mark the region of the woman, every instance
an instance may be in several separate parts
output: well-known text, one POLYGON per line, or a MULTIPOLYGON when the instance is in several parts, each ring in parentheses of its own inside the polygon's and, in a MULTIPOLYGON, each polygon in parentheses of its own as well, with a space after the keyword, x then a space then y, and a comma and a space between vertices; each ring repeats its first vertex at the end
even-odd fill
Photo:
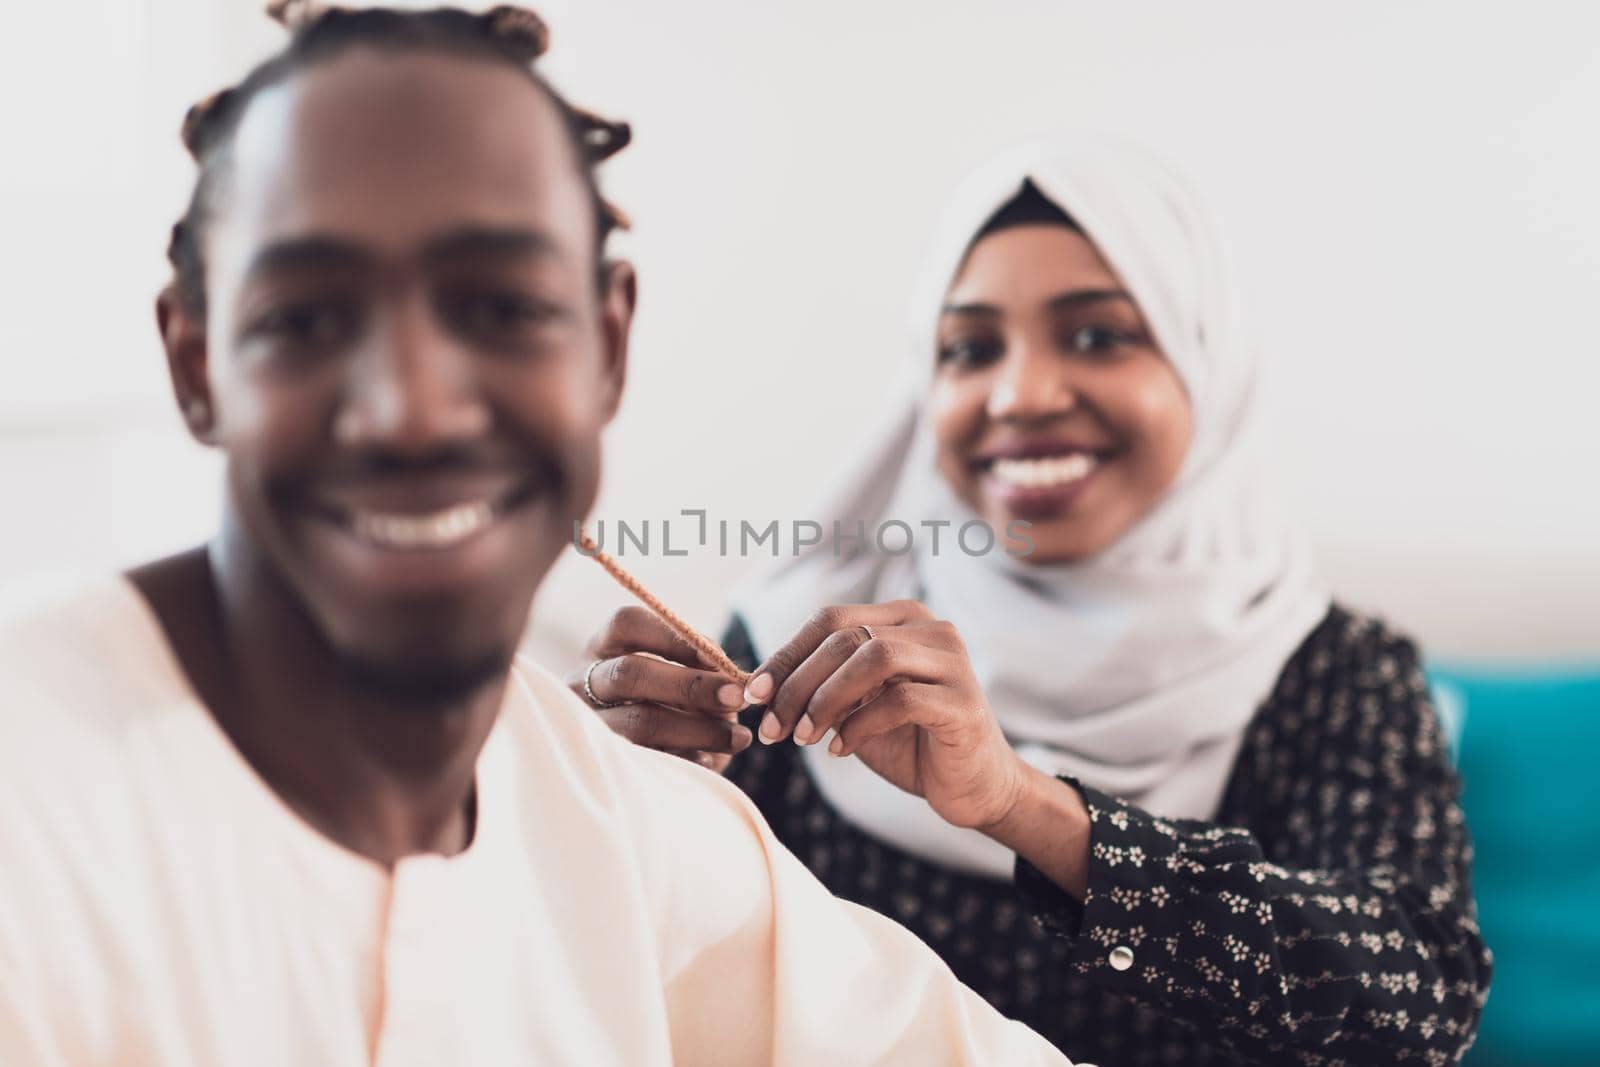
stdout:
POLYGON ((918 327, 916 386, 821 525, 868 537, 824 542, 749 588, 723 644, 754 675, 743 694, 712 673, 647 613, 624 609, 592 645, 596 659, 577 686, 624 733, 725 769, 832 891, 887 913, 924 937, 968 984, 1074 1056, 1114 1064, 1448 1063, 1469 1046, 1486 995, 1491 962, 1475 926, 1465 825, 1414 645, 1377 622, 1330 603, 1301 542, 1266 506, 1258 471, 1256 354, 1234 311, 1217 241, 1186 185, 1161 164, 1123 146, 1030 146, 994 162, 961 192, 941 232, 918 327), (893 518, 920 530, 910 553, 871 534, 893 518), (730 709, 746 702, 764 745, 749 745, 730 709), (998 535, 990 552, 982 549, 981 521, 998 535))

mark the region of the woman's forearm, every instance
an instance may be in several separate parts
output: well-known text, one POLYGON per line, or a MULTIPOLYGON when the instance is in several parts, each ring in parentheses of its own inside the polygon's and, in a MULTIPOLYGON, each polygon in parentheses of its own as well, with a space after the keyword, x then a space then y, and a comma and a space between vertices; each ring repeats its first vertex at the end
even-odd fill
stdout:
POLYGON ((1077 789, 1023 762, 1023 785, 1014 804, 1004 817, 984 830, 988 836, 1015 852, 1079 902, 1086 894, 1090 853, 1090 822, 1088 810, 1077 789))
MULTIPOLYGON (((1094 828, 1093 897, 1070 909, 1040 879, 1072 896, 1058 871, 1019 870, 1018 885, 1033 915, 1067 941, 1066 966, 1102 988, 1145 1003, 1204 1030, 1230 1061, 1242 1064, 1387 1063, 1405 1059, 1453 1061, 1471 1040, 1487 989, 1491 964, 1473 919, 1460 820, 1441 806, 1422 811, 1439 830, 1410 851, 1394 852, 1389 870, 1335 862, 1331 849, 1299 854, 1293 867, 1269 861, 1263 841, 1247 829, 1197 821, 1167 820, 1089 787, 1080 792, 1094 828)), ((1406 819, 1418 811, 1416 798, 1379 795, 1372 809, 1406 819)), ((1406 840, 1399 824, 1373 834, 1406 840)), ((1348 821, 1331 833, 1353 833, 1348 821)))

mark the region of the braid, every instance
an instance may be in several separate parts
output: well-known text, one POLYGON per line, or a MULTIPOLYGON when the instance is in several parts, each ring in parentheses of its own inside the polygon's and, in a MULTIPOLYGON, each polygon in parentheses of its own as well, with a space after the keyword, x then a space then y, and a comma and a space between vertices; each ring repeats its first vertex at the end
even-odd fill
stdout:
POLYGON ((181 140, 192 157, 199 163, 204 153, 206 132, 212 125, 212 119, 216 112, 226 107, 236 91, 230 88, 219 91, 191 106, 185 114, 180 131, 181 140))
POLYGON ((747 683, 751 675, 738 667, 714 641, 702 634, 680 616, 667 607, 607 553, 603 552, 588 534, 580 531, 577 544, 580 549, 609 573, 614 580, 643 603, 698 652, 709 663, 741 684, 747 683))
MULTIPOLYGON (((632 138, 630 126, 572 106, 537 73, 532 64, 549 49, 549 28, 532 10, 504 4, 478 15, 452 7, 410 11, 379 7, 355 9, 327 5, 317 0, 271 0, 265 12, 291 32, 288 46, 253 69, 241 83, 202 100, 187 111, 181 127, 181 140, 201 169, 186 212, 173 227, 167 253, 180 299, 197 314, 205 313, 204 268, 201 237, 232 137, 250 100, 263 89, 308 66, 325 61, 354 46, 368 45, 396 50, 432 50, 507 63, 522 70, 553 102, 564 122, 587 187, 596 221, 596 260, 602 262, 605 242, 613 230, 629 228, 628 217, 601 195, 596 174, 598 165, 626 147, 632 138)), ((603 261, 596 281, 604 278, 603 261)))
POLYGON ((531 64, 548 50, 550 32, 543 20, 533 11, 508 5, 500 5, 478 17, 488 33, 497 39, 510 51, 515 53, 524 65, 531 64))
MULTIPOLYGON (((571 111, 579 126, 581 144, 591 167, 596 166, 618 153, 631 143, 632 133, 630 125, 622 121, 609 120, 589 111, 572 106, 571 111)), ((602 197, 598 206, 604 214, 609 227, 621 230, 631 230, 631 220, 619 207, 602 197)))
POLYGON ((266 6, 265 11, 268 16, 290 31, 295 32, 324 15, 328 10, 327 6, 315 0, 272 0, 266 6))

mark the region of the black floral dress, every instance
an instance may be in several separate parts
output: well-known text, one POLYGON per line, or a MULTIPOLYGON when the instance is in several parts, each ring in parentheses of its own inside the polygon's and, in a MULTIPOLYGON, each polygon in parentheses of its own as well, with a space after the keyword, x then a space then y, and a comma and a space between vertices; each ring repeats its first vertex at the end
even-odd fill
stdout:
MULTIPOLYGON (((925 862, 863 833, 836 813, 818 793, 792 743, 753 746, 731 764, 727 775, 753 798, 779 837, 834 893, 891 916, 926 940, 964 981, 1004 1013, 1029 1025, 1073 1058, 1106 1067, 1223 1064, 1286 1065, 1445 1064, 1459 1060, 1470 1044, 1487 994, 1492 960, 1479 935, 1470 885, 1471 849, 1452 770, 1413 644, 1374 621, 1335 607, 1286 664, 1273 691, 1249 725, 1215 822, 1163 819, 1076 782, 1092 817, 1088 893, 1081 905, 1020 859, 1011 885, 973 877, 925 862)), ((737 618, 723 641, 730 655, 748 669, 758 658, 737 618)))

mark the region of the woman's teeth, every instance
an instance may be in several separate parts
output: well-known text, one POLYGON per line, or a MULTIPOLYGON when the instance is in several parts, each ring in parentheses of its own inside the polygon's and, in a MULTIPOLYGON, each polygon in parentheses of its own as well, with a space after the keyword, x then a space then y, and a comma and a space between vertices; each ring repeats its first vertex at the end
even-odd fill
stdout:
POLYGON ((1079 452, 1066 455, 1021 459, 1005 458, 994 460, 989 473, 998 480, 1009 485, 1030 489, 1044 489, 1060 487, 1083 479, 1094 469, 1098 461, 1091 454, 1079 452))
POLYGON ((435 549, 451 547, 466 540, 489 525, 494 520, 494 509, 488 502, 479 501, 457 505, 428 514, 401 515, 361 512, 353 516, 351 525, 357 536, 381 547, 395 549, 435 549))

